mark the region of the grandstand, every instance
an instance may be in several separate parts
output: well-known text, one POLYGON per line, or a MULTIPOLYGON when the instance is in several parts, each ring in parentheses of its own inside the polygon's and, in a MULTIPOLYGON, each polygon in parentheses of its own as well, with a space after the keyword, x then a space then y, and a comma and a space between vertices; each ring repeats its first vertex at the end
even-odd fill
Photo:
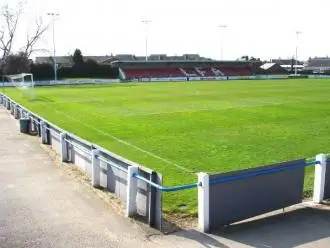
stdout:
POLYGON ((157 54, 148 56, 148 61, 143 60, 133 55, 129 56, 120 56, 116 55, 115 58, 112 58, 103 62, 103 64, 108 64, 114 67, 120 68, 122 79, 133 80, 133 79, 154 78, 205 78, 214 79, 215 77, 232 76, 251 76, 255 74, 253 68, 259 67, 261 62, 235 61, 218 61, 207 58, 201 57, 197 54, 185 54, 181 56, 168 56, 164 54, 157 54))
POLYGON ((105 61, 113 67, 118 67, 121 72, 122 79, 129 80, 142 80, 162 78, 210 79, 211 80, 217 77, 229 77, 247 78, 251 76, 267 74, 287 74, 287 71, 280 66, 273 63, 267 67, 261 67, 265 63, 258 61, 220 61, 204 59, 199 60, 197 59, 189 59, 185 56, 181 56, 181 59, 170 57, 170 60, 164 59, 156 59, 162 57, 159 55, 157 56, 150 56, 149 61, 141 60, 119 60, 105 61))
MULTIPOLYGON (((84 57, 85 60, 92 59, 100 64, 118 68, 120 77, 123 80, 132 80, 145 81, 168 78, 172 80, 183 80, 190 79, 194 80, 203 79, 214 80, 218 77, 227 77, 248 78, 251 76, 267 74, 287 74, 287 71, 280 66, 273 66, 277 63, 272 63, 272 66, 262 67, 263 62, 256 60, 219 61, 203 57, 197 54, 187 54, 171 56, 167 56, 166 54, 152 54, 148 56, 148 60, 142 56, 136 56, 132 54, 117 54, 119 55, 103 56, 88 56, 84 57)), ((72 66, 72 58, 69 56, 56 57, 61 67, 68 67, 72 66)), ((36 57, 36 63, 51 63, 51 57, 36 57)))

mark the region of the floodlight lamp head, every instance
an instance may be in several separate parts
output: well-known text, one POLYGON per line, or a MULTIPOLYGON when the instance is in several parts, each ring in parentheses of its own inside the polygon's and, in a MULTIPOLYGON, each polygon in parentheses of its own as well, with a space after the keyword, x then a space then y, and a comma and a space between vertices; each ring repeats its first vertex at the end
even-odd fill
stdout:
POLYGON ((142 23, 147 24, 151 23, 153 21, 149 20, 142 20, 142 23))
POLYGON ((59 16, 59 13, 55 13, 51 12, 52 13, 47 13, 48 16, 59 16))

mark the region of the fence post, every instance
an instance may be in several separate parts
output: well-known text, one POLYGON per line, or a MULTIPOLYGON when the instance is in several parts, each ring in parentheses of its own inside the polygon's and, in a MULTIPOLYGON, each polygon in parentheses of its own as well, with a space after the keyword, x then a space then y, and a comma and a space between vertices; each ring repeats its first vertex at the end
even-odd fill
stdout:
POLYGON ((198 223, 199 229, 203 232, 207 233, 210 229, 209 220, 209 175, 201 172, 202 173, 198 173, 198 182, 202 184, 198 189, 198 223))
POLYGON ((127 182, 127 193, 126 210, 126 214, 125 212, 126 217, 130 217, 134 215, 136 212, 137 208, 136 204, 137 188, 137 178, 134 177, 134 174, 138 173, 138 166, 130 166, 128 167, 127 182))
POLYGON ((93 187, 99 187, 100 185, 100 161, 97 157, 99 154, 99 150, 95 149, 94 148, 91 152, 92 156, 92 174, 91 183, 93 187))
POLYGON ((28 112, 27 112, 22 109, 22 118, 28 118, 28 112))
POLYGON ((10 114, 13 115, 14 115, 14 112, 16 104, 12 103, 10 107, 10 114))
POLYGON ((19 108, 17 104, 16 104, 14 108, 14 117, 15 119, 19 119, 19 108))
POLYGON ((42 144, 48 144, 47 135, 46 125, 44 121, 41 120, 40 123, 40 131, 42 144))
POLYGON ((36 125, 35 118, 31 115, 29 113, 29 117, 31 125, 31 133, 34 133, 36 130, 36 125))
POLYGON ((32 134, 34 131, 34 124, 33 119, 30 113, 31 112, 26 112, 25 117, 27 119, 29 119, 29 134, 32 134))
POLYGON ((313 195, 313 202, 316 203, 321 203, 324 199, 324 194, 325 178, 327 166, 326 165, 326 154, 320 154, 316 156, 316 161, 319 161, 319 164, 316 164, 315 167, 314 188, 313 195))
POLYGON ((61 161, 63 162, 67 162, 68 158, 68 145, 66 141, 65 142, 66 137, 66 133, 61 133, 60 136, 61 152, 61 161))

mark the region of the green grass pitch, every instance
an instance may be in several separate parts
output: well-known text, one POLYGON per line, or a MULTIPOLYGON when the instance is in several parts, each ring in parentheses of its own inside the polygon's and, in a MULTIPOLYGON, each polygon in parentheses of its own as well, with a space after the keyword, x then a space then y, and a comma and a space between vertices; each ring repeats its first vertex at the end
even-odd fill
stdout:
MULTIPOLYGON (((330 80, 303 79, 297 80, 201 82, 151 83, 126 83, 103 86, 88 86, 42 87, 36 88, 36 100, 30 101, 23 97, 18 89, 5 89, 7 94, 33 111, 64 129, 138 163, 162 173, 164 177, 164 185, 169 186, 197 182, 197 172, 207 172, 212 173, 229 171, 300 158, 308 158, 322 152, 330 152, 330 80)), ((168 211, 181 211, 194 214, 197 210, 197 189, 164 194, 164 208, 168 211)), ((308 167, 305 186, 305 194, 311 194, 313 169, 308 167)))

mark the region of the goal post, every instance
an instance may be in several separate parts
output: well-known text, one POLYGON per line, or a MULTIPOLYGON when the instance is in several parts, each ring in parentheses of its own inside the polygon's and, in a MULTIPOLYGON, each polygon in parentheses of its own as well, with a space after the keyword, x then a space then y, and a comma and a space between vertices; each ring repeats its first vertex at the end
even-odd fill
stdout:
POLYGON ((29 99, 34 99, 35 97, 35 85, 33 77, 33 74, 29 73, 20 73, 22 74, 8 75, 5 76, 8 80, 11 83, 19 90, 21 91, 22 95, 23 96, 31 98, 29 99))

